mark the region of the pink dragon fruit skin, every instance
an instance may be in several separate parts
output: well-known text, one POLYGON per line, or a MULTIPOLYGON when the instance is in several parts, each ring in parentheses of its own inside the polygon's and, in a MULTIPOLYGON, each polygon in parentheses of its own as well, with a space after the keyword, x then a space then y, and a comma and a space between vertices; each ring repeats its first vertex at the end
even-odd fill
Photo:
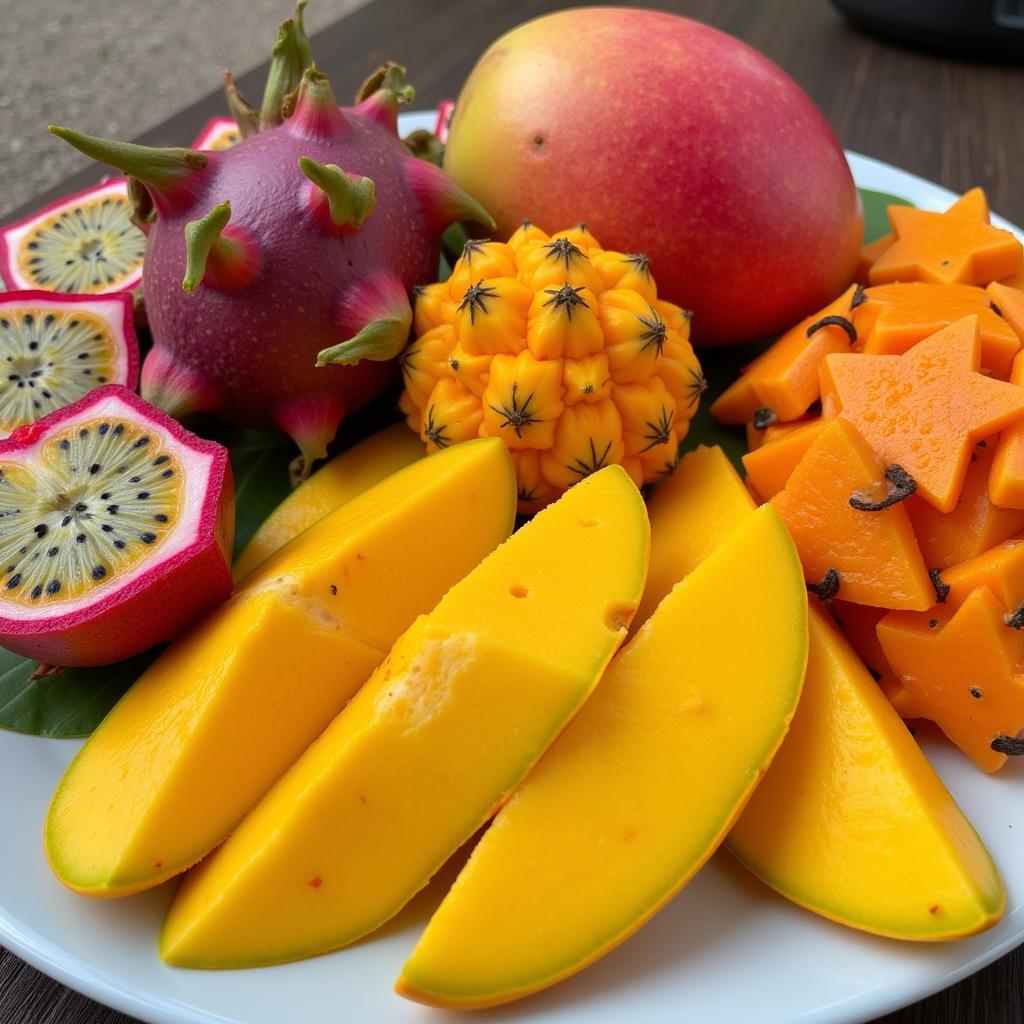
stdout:
POLYGON ((205 410, 247 426, 282 430, 294 439, 302 453, 294 469, 300 478, 325 451, 342 418, 377 397, 396 377, 395 357, 407 341, 411 318, 409 290, 436 277, 439 234, 455 219, 491 223, 487 213, 433 165, 414 158, 397 136, 397 104, 411 92, 402 82, 402 69, 390 64, 371 80, 378 87, 353 108, 338 108, 326 78, 312 66, 303 73, 291 113, 224 151, 157 150, 88 137, 65 129, 50 129, 91 156, 119 168, 146 187, 135 213, 149 233, 142 284, 154 345, 142 369, 142 395, 174 416, 205 410))

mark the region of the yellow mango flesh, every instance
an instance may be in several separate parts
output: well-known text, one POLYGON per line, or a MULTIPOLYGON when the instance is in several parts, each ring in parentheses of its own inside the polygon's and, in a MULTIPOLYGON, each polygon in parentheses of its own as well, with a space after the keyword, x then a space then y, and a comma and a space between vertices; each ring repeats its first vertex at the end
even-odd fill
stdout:
POLYGON ((675 472, 659 486, 648 503, 651 528, 651 560, 644 596, 634 622, 634 629, 645 622, 665 595, 723 541, 755 509, 755 503, 722 448, 701 446, 681 457, 675 472))
POLYGON ((793 544, 778 516, 768 506, 749 516, 730 538, 667 596, 637 635, 613 662, 593 696, 496 817, 427 928, 395 987, 400 994, 432 1005, 468 1009, 499 1004, 544 988, 589 964, 629 936, 685 885, 718 846, 781 742, 795 710, 802 685, 807 649, 807 605, 801 567, 793 544), (737 642, 736 623, 743 622, 743 643, 737 642))
POLYGON ((611 466, 582 481, 523 528, 448 593, 431 614, 414 624, 367 684, 222 847, 187 878, 168 914, 161 940, 161 954, 170 964, 198 967, 254 966, 301 958, 345 945, 378 927, 395 914, 507 796, 586 699, 621 640, 642 592, 650 534, 642 498, 623 470, 611 466))
POLYGON ((120 896, 157 884, 192 865, 223 839, 318 735, 382 661, 395 638, 508 535, 513 525, 517 490, 510 458, 501 442, 480 439, 413 464, 330 514, 263 563, 234 596, 173 644, 117 704, 72 763, 57 790, 46 821, 46 852, 53 870, 66 885, 87 895, 120 896))
POLYGON ((242 580, 263 561, 303 531, 339 506, 355 497, 387 477, 424 456, 423 444, 402 422, 380 431, 334 458, 301 484, 284 499, 256 531, 233 565, 233 576, 236 581, 242 580))
POLYGON ((730 835, 727 845, 752 872, 792 901, 845 925, 893 938, 931 941, 961 938, 994 925, 1003 913, 1005 897, 1000 877, 985 847, 894 711, 840 633, 817 608, 811 608, 809 661, 804 692, 789 734, 771 768, 730 835))

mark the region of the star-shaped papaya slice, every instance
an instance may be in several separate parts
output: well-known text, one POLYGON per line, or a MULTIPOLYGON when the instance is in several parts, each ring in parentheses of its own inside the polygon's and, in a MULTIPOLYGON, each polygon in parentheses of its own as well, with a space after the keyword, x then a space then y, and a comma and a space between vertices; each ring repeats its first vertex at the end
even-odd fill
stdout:
POLYGON ((981 375, 978 316, 967 316, 932 335, 901 356, 837 353, 827 356, 820 370, 823 416, 841 416, 855 424, 869 445, 885 464, 898 464, 916 481, 917 493, 941 512, 952 511, 961 493, 974 445, 1024 417, 1024 388, 981 375))
POLYGON ((891 612, 881 619, 877 628, 878 640, 905 694, 904 712, 931 720, 964 752, 986 772, 998 771, 1012 754, 1024 754, 1024 676, 1018 670, 1024 655, 1024 635, 1007 621, 1007 611, 987 586, 976 587, 956 611, 940 606, 927 612, 891 612))
POLYGON ((977 187, 966 193, 943 213, 927 211, 907 206, 889 206, 888 213, 895 238, 895 242, 879 255, 868 271, 869 284, 879 284, 895 281, 924 281, 982 285, 1017 274, 1024 260, 1024 251, 1013 233, 990 225, 988 204, 983 191, 977 187))
POLYGON ((993 305, 997 300, 980 287, 957 284, 917 283, 888 284, 867 288, 853 315, 859 341, 855 349, 871 354, 902 354, 920 341, 964 316, 978 315, 981 346, 982 370, 1005 381, 1009 377, 1013 359, 1021 347, 1022 340, 1007 317, 999 315, 993 305))

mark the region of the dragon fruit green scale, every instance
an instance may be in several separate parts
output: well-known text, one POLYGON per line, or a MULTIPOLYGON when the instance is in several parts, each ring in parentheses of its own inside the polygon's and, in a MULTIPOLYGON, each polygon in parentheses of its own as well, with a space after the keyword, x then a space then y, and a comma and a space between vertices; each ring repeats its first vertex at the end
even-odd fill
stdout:
MULTIPOLYGON (((50 130, 87 154, 122 170, 145 188, 134 188, 135 218, 148 233, 142 289, 154 343, 142 369, 142 395, 176 417, 195 411, 213 412, 242 425, 281 430, 293 438, 301 452, 292 469, 299 478, 322 456, 342 419, 390 386, 411 325, 410 289, 435 277, 440 234, 451 221, 462 219, 490 225, 489 215, 433 165, 414 158, 397 136, 397 103, 412 96, 399 67, 389 64, 371 79, 355 107, 338 108, 326 76, 310 65, 290 90, 308 48, 300 24, 283 24, 261 113, 247 120, 258 129, 229 150, 213 152, 142 147, 94 138, 56 127, 50 130)), ((232 107, 246 102, 235 93, 232 107)))

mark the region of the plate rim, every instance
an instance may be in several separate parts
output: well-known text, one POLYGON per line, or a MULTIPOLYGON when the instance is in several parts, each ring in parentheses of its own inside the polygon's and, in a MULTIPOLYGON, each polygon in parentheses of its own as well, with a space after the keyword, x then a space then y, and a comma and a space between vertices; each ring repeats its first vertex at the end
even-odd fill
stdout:
MULTIPOLYGON (((108 1007, 152 1024, 243 1024, 240 1018, 230 1018, 196 1007, 171 1002, 85 964, 61 946, 15 918, 0 903, 0 945, 31 966, 69 988, 108 1007)), ((847 1006, 824 1005, 814 1010, 808 1019, 830 1024, 861 1024, 929 997, 970 976, 1024 944, 1024 922, 1018 931, 954 968, 895 992, 891 988, 871 991, 846 1000, 847 1006)), ((957 193, 920 176, 873 157, 845 149, 845 154, 857 187, 903 196, 903 190, 910 189, 919 208, 942 210, 957 198, 957 193)), ((433 111, 410 111, 399 115, 401 131, 433 126, 435 115, 433 111)), ((1024 239, 1024 230, 993 212, 992 222, 1024 239)))

